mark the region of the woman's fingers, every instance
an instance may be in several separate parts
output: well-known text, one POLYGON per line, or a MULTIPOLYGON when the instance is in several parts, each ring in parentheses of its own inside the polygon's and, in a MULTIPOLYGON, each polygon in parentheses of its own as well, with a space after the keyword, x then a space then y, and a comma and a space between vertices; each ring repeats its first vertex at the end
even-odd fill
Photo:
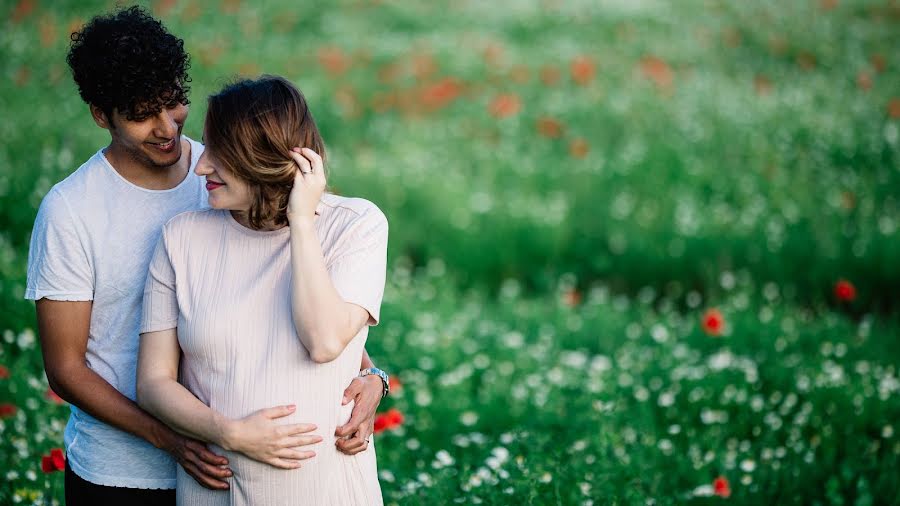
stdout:
POLYGON ((323 438, 317 435, 309 435, 305 436, 296 436, 282 439, 280 442, 280 446, 285 447, 295 447, 306 446, 316 444, 322 442, 323 438))
POLYGON ((300 461, 284 459, 280 458, 273 458, 265 462, 274 467, 284 469, 296 469, 301 467, 300 461))
POLYGON ((280 426, 278 430, 279 435, 286 436, 291 436, 308 433, 317 429, 317 427, 315 424, 307 423, 300 423, 296 424, 292 424, 280 426))
POLYGON ((297 461, 309 459, 316 455, 314 451, 302 451, 291 448, 284 448, 274 453, 274 456, 286 460, 293 460, 297 461))
POLYGON ((308 175, 309 173, 313 171, 313 167, 308 159, 301 154, 295 151, 290 152, 291 157, 299 167, 300 173, 304 176, 308 175))
POLYGON ((296 405, 285 405, 269 408, 263 409, 258 412, 269 419, 275 419, 284 417, 289 415, 293 413, 296 409, 296 405))
POLYGON ((313 171, 319 174, 323 173, 323 161, 320 155, 313 150, 309 148, 302 148, 301 153, 312 163, 312 167, 313 171))

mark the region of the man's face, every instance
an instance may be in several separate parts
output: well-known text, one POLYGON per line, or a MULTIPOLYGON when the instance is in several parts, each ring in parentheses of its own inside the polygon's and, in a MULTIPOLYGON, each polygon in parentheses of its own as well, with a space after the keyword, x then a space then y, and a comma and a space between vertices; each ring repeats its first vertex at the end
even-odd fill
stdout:
POLYGON ((112 115, 109 119, 110 125, 109 131, 112 137, 111 147, 122 152, 138 163, 148 167, 163 168, 169 167, 177 163, 180 159, 182 154, 181 133, 188 114, 189 106, 178 104, 169 108, 164 108, 158 113, 145 119, 137 121, 129 120, 117 111, 113 111, 112 115))

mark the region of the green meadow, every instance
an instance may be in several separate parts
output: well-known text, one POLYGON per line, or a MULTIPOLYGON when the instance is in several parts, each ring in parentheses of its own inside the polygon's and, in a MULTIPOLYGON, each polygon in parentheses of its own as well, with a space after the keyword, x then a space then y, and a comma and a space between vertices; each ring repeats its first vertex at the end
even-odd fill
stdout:
MULTIPOLYGON (((283 74, 303 90, 327 144, 329 183, 336 193, 367 198, 383 209, 390 223, 389 270, 381 323, 370 331, 367 348, 377 365, 395 376, 398 385, 379 410, 400 412, 403 422, 374 436, 385 504, 780 504, 863 505, 900 503, 900 57, 900 4, 892 0, 604 0, 271 2, 170 0, 146 4, 192 53, 191 112, 184 133, 200 139, 207 96, 238 75, 283 74)), ((23 300, 29 240, 36 210, 47 191, 108 142, 108 134, 94 125, 64 64, 69 34, 113 2, 0 0, 0 444, 0 504, 62 504, 63 473, 42 470, 42 458, 61 445, 69 408, 51 396, 43 370, 32 302, 23 300)))

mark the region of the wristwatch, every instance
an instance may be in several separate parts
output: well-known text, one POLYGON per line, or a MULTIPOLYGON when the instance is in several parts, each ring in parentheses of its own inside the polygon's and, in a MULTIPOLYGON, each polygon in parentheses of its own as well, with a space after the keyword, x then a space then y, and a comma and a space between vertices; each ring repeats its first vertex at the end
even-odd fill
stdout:
POLYGON ((382 381, 383 387, 382 398, 388 395, 390 390, 389 377, 385 372, 380 369, 372 367, 360 371, 359 377, 364 377, 370 375, 376 375, 380 377, 382 381))

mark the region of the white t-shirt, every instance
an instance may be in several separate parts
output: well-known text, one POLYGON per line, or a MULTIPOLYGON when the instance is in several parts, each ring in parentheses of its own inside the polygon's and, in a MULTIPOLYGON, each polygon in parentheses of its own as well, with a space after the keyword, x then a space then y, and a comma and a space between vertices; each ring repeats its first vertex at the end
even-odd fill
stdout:
MULTIPOLYGON (((135 399, 136 367, 138 352, 142 296, 149 265, 164 224, 179 213, 208 207, 205 179, 194 174, 194 168, 203 150, 203 145, 185 137, 191 144, 190 172, 179 185, 169 190, 149 190, 132 184, 116 172, 100 150, 69 177, 54 186, 43 200, 36 218, 29 252, 26 299, 38 300, 42 298, 64 301, 93 301, 86 357, 87 365, 128 398, 135 399)), ((71 406, 71 415, 65 431, 65 443, 68 462, 74 472, 87 481, 101 485, 134 488, 175 488, 175 460, 143 439, 101 422, 75 406, 71 406)))

